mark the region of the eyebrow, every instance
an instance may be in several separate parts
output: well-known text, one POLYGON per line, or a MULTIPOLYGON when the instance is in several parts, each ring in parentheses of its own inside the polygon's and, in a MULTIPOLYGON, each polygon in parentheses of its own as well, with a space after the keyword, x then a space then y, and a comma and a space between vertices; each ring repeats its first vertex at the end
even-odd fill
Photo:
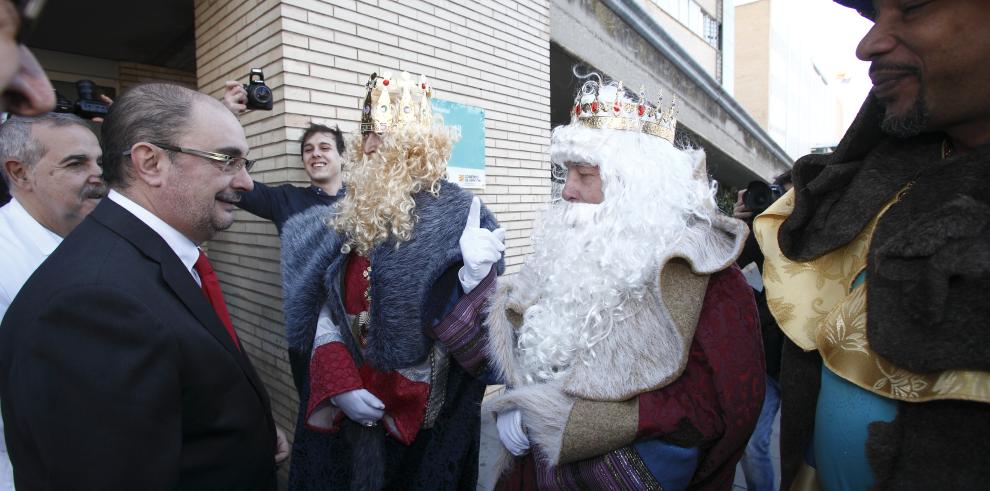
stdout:
POLYGON ((67 156, 60 161, 60 163, 66 163, 71 161, 82 160, 86 160, 90 157, 84 154, 73 154, 67 156))
POLYGON ((215 153, 219 153, 227 155, 233 157, 240 157, 244 156, 240 149, 233 147, 224 147, 215 151, 215 153))

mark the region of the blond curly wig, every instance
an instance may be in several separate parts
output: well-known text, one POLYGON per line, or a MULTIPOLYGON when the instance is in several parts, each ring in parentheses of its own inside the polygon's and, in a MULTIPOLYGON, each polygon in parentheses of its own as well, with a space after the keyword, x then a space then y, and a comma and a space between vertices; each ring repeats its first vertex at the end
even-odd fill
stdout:
POLYGON ((338 207, 338 213, 333 221, 333 227, 348 238, 349 247, 365 257, 375 247, 391 239, 398 245, 410 239, 416 218, 414 195, 424 190, 438 196, 441 179, 445 178, 447 162, 450 157, 453 144, 459 137, 457 129, 436 125, 429 128, 407 126, 395 129, 382 136, 382 143, 377 152, 367 155, 363 154, 363 137, 358 133, 350 142, 349 160, 344 166, 345 195, 338 207))

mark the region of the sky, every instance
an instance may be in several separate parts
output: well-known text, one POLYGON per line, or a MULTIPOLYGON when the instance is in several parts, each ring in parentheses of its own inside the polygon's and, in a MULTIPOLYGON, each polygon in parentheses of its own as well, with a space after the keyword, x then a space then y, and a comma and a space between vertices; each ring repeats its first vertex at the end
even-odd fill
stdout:
POLYGON ((868 74, 869 63, 858 60, 855 56, 856 46, 872 25, 870 21, 860 16, 855 10, 841 6, 830 0, 775 0, 789 2, 799 2, 806 5, 801 9, 801 18, 816 20, 808 23, 809 35, 813 42, 814 61, 822 72, 836 81, 835 87, 844 108, 843 127, 848 127, 871 87, 871 83, 868 74))

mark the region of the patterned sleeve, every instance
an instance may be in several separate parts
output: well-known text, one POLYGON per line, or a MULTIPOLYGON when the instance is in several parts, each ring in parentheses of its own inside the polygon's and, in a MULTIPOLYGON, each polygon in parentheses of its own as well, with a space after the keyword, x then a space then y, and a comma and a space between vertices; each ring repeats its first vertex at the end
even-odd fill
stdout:
POLYGON ((343 342, 339 328, 331 321, 328 308, 325 304, 319 316, 313 350, 310 362, 310 395, 306 412, 306 424, 309 429, 316 431, 336 431, 342 417, 342 411, 331 403, 330 399, 336 395, 363 387, 362 381, 354 361, 343 342))
POLYGON ((494 266, 487 277, 469 293, 462 295, 454 307, 443 319, 440 323, 435 325, 432 330, 432 336, 442 342, 454 359, 469 373, 476 376, 480 374, 486 367, 484 350, 486 337, 482 325, 481 309, 494 291, 496 274, 494 266))

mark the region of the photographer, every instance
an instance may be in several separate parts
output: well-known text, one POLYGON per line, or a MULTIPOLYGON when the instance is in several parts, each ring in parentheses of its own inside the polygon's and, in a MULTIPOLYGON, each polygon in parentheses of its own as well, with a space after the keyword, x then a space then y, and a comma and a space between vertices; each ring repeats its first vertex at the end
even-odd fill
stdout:
MULTIPOLYGON (((759 315, 763 340, 767 374, 765 398, 759 419, 740 462, 743 470, 748 489, 752 491, 776 490, 775 481, 776 472, 771 458, 771 440, 775 418, 780 406, 779 374, 781 362, 782 334, 768 307, 766 293, 762 285, 763 257, 754 234, 750 233, 737 263, 743 270, 754 292, 759 315), (760 279, 750 279, 758 274, 760 279)), ((754 217, 763 211, 793 185, 789 171, 776 177, 770 187, 758 181, 750 184, 746 190, 740 190, 733 211, 733 216, 746 222, 751 229, 754 217)))
MULTIPOLYGON (((313 206, 334 204, 343 194, 341 167, 344 150, 343 134, 340 129, 313 123, 304 133, 301 139, 300 153, 306 173, 310 179, 310 186, 304 188, 289 184, 271 186, 255 181, 253 190, 243 194, 238 206, 252 214, 273 221, 280 235, 285 222, 292 216, 313 206)), ((228 81, 222 103, 236 115, 247 111, 248 93, 239 81, 228 81)))

